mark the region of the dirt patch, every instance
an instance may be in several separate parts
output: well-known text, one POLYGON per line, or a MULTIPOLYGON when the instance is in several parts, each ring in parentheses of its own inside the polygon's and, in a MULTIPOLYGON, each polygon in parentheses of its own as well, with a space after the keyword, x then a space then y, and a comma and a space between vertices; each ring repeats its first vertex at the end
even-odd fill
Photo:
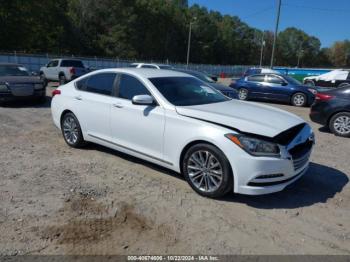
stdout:
POLYGON ((82 197, 76 197, 73 200, 66 204, 65 210, 59 211, 69 214, 78 214, 78 216, 71 219, 68 223, 57 226, 50 226, 43 230, 41 237, 45 239, 54 240, 61 244, 77 244, 79 243, 99 241, 110 237, 114 232, 127 231, 132 231, 136 234, 140 234, 145 231, 150 230, 152 223, 143 216, 136 213, 133 206, 126 203, 120 203, 114 207, 109 207, 88 198, 82 197), (95 218, 91 218, 91 216, 95 216, 95 218), (96 217, 100 215, 100 219, 96 217))

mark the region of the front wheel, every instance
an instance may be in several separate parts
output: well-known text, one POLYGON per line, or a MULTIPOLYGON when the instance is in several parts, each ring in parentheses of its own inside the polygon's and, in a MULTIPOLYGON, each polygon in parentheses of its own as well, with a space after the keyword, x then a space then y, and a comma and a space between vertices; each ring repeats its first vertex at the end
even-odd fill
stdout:
POLYGON ((293 95, 291 101, 292 105, 300 107, 303 107, 307 105, 307 98, 305 94, 301 93, 297 93, 293 95))
POLYGON ((344 137, 350 137, 350 113, 346 112, 342 112, 337 114, 332 117, 329 123, 329 127, 333 134, 344 137))
POLYGON ((248 98, 248 93, 249 93, 247 89, 243 88, 240 88, 238 92, 238 98, 241 100, 247 100, 248 98))
POLYGON ((79 122, 75 115, 72 113, 66 113, 62 118, 61 124, 61 128, 64 139, 67 144, 72 147, 77 148, 82 147, 85 143, 81 129, 79 122))
POLYGON ((232 191, 233 185, 233 177, 230 165, 227 159, 221 150, 210 144, 201 143, 193 146, 187 151, 183 159, 182 168, 185 178, 192 188, 200 195, 213 198, 222 197, 230 191, 232 191))

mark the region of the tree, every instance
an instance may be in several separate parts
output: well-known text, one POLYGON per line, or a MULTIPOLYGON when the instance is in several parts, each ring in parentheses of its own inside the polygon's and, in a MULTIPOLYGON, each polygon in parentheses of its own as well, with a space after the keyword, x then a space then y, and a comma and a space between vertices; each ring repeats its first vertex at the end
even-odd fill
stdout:
POLYGON ((344 40, 346 41, 339 41, 334 43, 331 47, 329 51, 329 53, 330 59, 335 66, 339 67, 343 67, 350 66, 350 41, 348 40, 344 40))

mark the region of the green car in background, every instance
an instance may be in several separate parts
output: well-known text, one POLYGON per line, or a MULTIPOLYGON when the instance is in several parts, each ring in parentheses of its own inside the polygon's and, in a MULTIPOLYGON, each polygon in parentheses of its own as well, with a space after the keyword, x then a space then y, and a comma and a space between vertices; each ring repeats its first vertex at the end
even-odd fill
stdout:
POLYGON ((302 82, 305 77, 313 76, 317 76, 331 71, 330 69, 315 69, 309 68, 311 69, 305 68, 288 68, 276 67, 273 69, 279 72, 279 73, 287 75, 292 77, 302 82))

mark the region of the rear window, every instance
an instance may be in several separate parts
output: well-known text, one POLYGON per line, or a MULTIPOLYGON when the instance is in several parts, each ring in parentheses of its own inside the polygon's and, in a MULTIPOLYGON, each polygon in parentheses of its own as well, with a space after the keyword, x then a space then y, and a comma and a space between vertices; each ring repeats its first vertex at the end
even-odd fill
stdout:
POLYGON ((261 69, 248 69, 245 74, 248 75, 252 75, 261 73, 261 69))
POLYGON ((62 60, 61 65, 59 66, 64 67, 71 67, 84 68, 84 66, 82 62, 83 61, 75 60, 62 60))

